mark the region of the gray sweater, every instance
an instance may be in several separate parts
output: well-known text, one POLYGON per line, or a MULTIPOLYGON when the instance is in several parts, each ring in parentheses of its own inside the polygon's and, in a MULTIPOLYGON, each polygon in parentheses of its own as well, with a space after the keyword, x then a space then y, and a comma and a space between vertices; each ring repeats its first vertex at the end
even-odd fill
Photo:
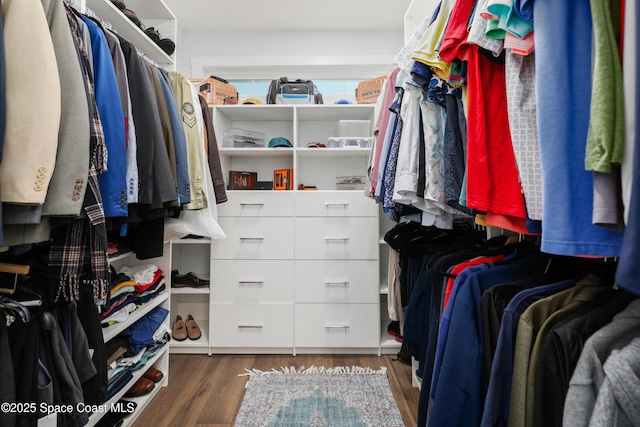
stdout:
MULTIPOLYGON (((565 403, 563 417, 563 427, 599 426, 603 425, 640 426, 640 419, 636 416, 630 420, 636 424, 597 423, 600 419, 604 420, 608 416, 594 413, 599 393, 606 378, 609 382, 609 389, 621 387, 626 390, 627 382, 636 384, 630 390, 635 390, 636 396, 640 394, 637 374, 633 379, 628 375, 622 376, 614 374, 624 361, 630 362, 622 356, 620 351, 640 336, 640 299, 636 299, 624 310, 613 318, 612 322, 599 330, 588 339, 583 349, 571 380, 565 403), (605 366, 610 354, 615 356, 610 365, 605 366), (591 418, 597 416, 598 420, 591 418)), ((637 368, 638 351, 633 355, 636 359, 635 363, 627 363, 630 369, 637 368)), ((617 400, 617 393, 616 400, 622 411, 626 411, 628 406, 617 400)), ((604 395, 602 405, 606 405, 604 395)), ((635 406, 638 401, 636 397, 635 406)), ((631 417, 632 413, 627 412, 631 417)))
POLYGON ((590 426, 640 427, 640 336, 621 350, 614 350, 607 359, 604 365, 605 378, 600 389, 591 418, 590 426))

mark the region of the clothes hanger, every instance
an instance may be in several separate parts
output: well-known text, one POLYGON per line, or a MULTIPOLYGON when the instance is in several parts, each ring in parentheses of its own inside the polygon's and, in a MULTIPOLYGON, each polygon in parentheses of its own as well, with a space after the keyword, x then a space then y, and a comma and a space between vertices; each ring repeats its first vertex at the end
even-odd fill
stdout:
POLYGON ((2 307, 5 312, 8 310, 14 315, 18 315, 24 323, 28 323, 31 319, 31 314, 27 307, 16 301, 4 295, 0 295, 0 307, 2 307))
POLYGON ((18 275, 20 274, 24 275, 29 273, 30 269, 29 265, 0 262, 0 273, 7 273, 15 275, 13 279, 13 284, 12 288, 6 288, 0 287, 0 294, 13 294, 16 290, 18 275))
POLYGON ((43 297, 39 294, 33 290, 23 285, 18 285, 14 297, 19 303, 26 307, 37 307, 42 306, 43 302, 43 297))

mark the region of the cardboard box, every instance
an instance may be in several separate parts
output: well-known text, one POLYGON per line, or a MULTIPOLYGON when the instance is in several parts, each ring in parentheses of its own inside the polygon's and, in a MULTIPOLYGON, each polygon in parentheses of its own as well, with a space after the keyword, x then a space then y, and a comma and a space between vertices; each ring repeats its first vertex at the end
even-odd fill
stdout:
POLYGON ((387 76, 381 76, 373 79, 360 82, 357 87, 355 92, 356 98, 356 102, 359 104, 375 104, 381 92, 382 88, 387 76))
POLYGON ((219 104, 238 104, 238 93, 235 86, 210 77, 206 79, 189 79, 196 85, 196 89, 204 98, 208 105, 219 104))
POLYGON ((235 171, 229 171, 229 177, 228 190, 250 190, 254 188, 254 185, 257 180, 257 172, 235 171))
POLYGON ((293 169, 281 169, 274 171, 274 179, 273 186, 274 190, 291 190, 293 187, 293 169))

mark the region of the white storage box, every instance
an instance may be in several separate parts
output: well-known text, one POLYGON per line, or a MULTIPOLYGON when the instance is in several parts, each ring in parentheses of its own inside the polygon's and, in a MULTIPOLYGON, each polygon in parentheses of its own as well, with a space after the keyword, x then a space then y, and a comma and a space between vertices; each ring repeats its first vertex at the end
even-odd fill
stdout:
POLYGON ((370 129, 371 125, 371 120, 340 120, 336 126, 334 136, 339 137, 368 137, 372 134, 370 129))
POLYGON ((264 147, 266 139, 264 133, 235 128, 231 128, 224 131, 223 136, 223 147, 259 148, 260 147, 264 147))
POLYGON ((337 190, 364 190, 366 183, 366 176, 341 176, 336 178, 336 186, 337 190))
POLYGON ((328 148, 368 148, 372 147, 373 137, 329 137, 328 140, 328 148))

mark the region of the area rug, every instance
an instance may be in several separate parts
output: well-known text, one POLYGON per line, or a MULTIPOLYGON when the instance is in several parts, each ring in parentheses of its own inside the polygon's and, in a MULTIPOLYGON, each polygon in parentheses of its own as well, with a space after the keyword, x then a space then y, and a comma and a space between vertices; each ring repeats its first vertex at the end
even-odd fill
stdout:
POLYGON ((404 427, 403 421, 391 391, 384 367, 379 370, 359 367, 345 367, 327 368, 313 366, 309 368, 296 368, 292 367, 269 371, 248 370, 244 375, 250 376, 244 397, 234 427, 404 427))

